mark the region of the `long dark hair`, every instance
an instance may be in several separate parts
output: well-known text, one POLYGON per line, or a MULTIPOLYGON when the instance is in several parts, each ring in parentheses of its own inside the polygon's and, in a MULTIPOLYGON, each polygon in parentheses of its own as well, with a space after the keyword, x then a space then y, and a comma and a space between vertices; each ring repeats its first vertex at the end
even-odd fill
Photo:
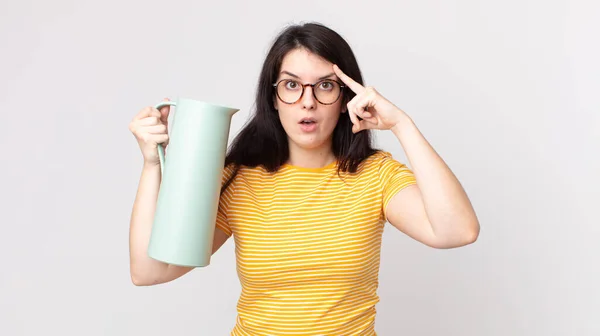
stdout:
MULTIPOLYGON (((289 52, 297 48, 303 48, 339 66, 341 70, 357 82, 363 84, 363 79, 356 59, 352 50, 346 41, 336 32, 322 24, 313 22, 299 25, 293 25, 284 29, 276 38, 264 61, 258 82, 255 103, 255 113, 232 142, 225 159, 225 166, 234 164, 234 172, 222 187, 222 193, 235 177, 240 166, 255 167, 261 165, 269 172, 276 172, 289 158, 288 138, 274 106, 275 89, 272 85, 277 79, 284 56, 289 52)), ((371 145, 371 135, 368 129, 355 134, 352 133, 352 123, 348 113, 342 113, 333 132, 332 151, 338 162, 338 172, 356 172, 360 163, 377 151, 371 145)), ((345 88, 341 99, 343 108, 355 95, 350 89, 345 88)))

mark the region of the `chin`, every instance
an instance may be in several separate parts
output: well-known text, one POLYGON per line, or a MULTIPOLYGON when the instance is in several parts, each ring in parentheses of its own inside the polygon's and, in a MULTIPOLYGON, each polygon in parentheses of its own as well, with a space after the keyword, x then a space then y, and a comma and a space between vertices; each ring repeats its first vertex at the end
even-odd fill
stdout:
POLYGON ((325 140, 317 138, 313 135, 306 135, 302 136, 290 138, 289 137, 288 141, 293 144, 297 147, 307 150, 318 149, 328 144, 329 143, 325 140))

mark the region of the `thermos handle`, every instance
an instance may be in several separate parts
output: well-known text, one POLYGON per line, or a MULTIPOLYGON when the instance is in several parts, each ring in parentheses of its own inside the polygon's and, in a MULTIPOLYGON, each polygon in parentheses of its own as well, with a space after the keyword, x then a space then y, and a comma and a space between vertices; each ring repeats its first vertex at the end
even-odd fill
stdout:
MULTIPOLYGON (((158 153, 160 162, 161 174, 163 173, 164 167, 165 156, 164 153, 164 147, 163 145, 159 143, 157 147, 158 149, 158 153)), ((165 101, 160 103, 155 106, 156 109, 159 109, 165 106, 176 106, 176 102, 172 101, 165 101)))

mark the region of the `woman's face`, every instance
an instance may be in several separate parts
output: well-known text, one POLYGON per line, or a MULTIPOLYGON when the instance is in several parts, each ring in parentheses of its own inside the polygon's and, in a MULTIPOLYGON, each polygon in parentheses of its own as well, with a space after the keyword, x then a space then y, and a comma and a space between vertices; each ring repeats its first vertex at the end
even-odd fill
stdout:
POLYGON ((274 96, 274 104, 278 112, 280 120, 287 134, 291 148, 314 149, 330 149, 333 131, 342 111, 342 98, 339 86, 331 80, 341 83, 333 71, 333 64, 317 55, 311 53, 303 48, 291 50, 284 58, 276 82, 280 83, 276 90, 282 97, 274 96), (312 84, 321 83, 314 87, 306 86, 301 97, 295 102, 302 90, 301 84, 312 84), (317 91, 318 101, 313 94, 313 90, 317 91), (327 78, 331 81, 320 81, 327 78), (293 103, 286 103, 280 99, 293 103))

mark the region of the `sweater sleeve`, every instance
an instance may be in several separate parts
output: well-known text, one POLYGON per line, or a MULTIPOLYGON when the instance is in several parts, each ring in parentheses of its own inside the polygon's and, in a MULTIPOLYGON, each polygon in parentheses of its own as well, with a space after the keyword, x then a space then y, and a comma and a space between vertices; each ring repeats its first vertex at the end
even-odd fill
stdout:
POLYGON ((389 152, 383 152, 379 167, 380 171, 379 170, 380 185, 382 192, 382 205, 384 214, 387 218, 386 210, 387 206, 394 195, 395 195, 403 189, 411 185, 416 184, 416 179, 411 169, 410 169, 404 164, 394 159, 389 152))
MULTIPOLYGON (((218 210, 216 220, 216 227, 220 229, 224 232, 229 236, 233 235, 232 234, 232 230, 229 224, 227 217, 228 208, 233 196, 234 183, 232 181, 228 187, 221 195, 219 201, 218 210)), ((222 186, 233 173, 233 168, 231 165, 224 168, 223 173, 221 186, 222 186)))

